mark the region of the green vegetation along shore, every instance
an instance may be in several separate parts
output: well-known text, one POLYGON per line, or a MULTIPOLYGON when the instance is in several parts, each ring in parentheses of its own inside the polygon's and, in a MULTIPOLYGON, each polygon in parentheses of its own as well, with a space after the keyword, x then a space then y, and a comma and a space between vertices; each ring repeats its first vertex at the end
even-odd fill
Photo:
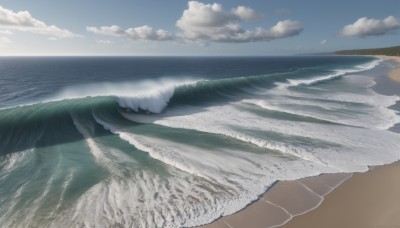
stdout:
POLYGON ((334 52, 334 54, 347 55, 379 55, 396 56, 400 56, 400 46, 396 46, 394 47, 380 48, 372 49, 368 49, 348 50, 343 50, 334 52))

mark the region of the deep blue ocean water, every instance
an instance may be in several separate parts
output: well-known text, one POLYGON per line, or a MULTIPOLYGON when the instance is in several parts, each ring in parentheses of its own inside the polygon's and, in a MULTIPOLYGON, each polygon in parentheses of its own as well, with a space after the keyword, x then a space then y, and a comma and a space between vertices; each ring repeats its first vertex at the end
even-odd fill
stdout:
POLYGON ((372 90, 376 79, 370 75, 379 68, 382 72, 391 68, 390 64, 370 57, 318 56, 296 56, 292 57, 201 57, 1 57, 0 62, 0 223, 5 227, 67 227, 76 226, 99 227, 121 226, 126 227, 168 227, 193 226, 208 223, 223 215, 234 213, 253 201, 277 180, 289 180, 326 173, 366 171, 370 165, 387 164, 400 158, 400 135, 388 130, 400 121, 400 115, 389 107, 399 101, 399 96, 388 94, 384 95, 372 90))

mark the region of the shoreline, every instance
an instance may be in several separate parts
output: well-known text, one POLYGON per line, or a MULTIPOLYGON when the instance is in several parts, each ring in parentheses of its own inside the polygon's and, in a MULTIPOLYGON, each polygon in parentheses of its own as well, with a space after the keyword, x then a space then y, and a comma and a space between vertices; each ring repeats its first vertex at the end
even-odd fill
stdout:
POLYGON ((375 55, 373 56, 384 60, 391 60, 398 63, 399 65, 391 71, 389 72, 388 76, 391 80, 395 82, 400 83, 400 56, 389 56, 379 55, 375 55))
MULTIPOLYGON (((278 181, 256 200, 241 210, 233 214, 221 217, 211 223, 199 227, 205 228, 268 227, 297 228, 305 227, 309 228, 330 227, 365 227, 372 225, 371 221, 376 222, 376 227, 400 227, 400 217, 396 218, 395 214, 400 214, 400 200, 387 199, 388 195, 393 195, 400 191, 400 161, 394 161, 393 163, 375 166, 364 172, 324 174, 308 177, 297 180, 283 181, 278 181), (368 197, 370 207, 366 207, 362 201, 368 197), (366 215, 370 224, 366 223, 360 224, 366 215), (386 201, 381 203, 379 209, 372 210, 381 201, 386 201), (357 202, 348 207, 348 203, 353 201, 357 202), (392 216, 384 216, 392 212, 392 216), (314 197, 319 194, 319 200, 314 197), (370 189, 374 189, 372 196, 370 189)), ((387 74, 387 81, 398 89, 400 84, 400 57, 394 56, 373 56, 381 59, 395 61, 399 64, 387 74)))
POLYGON ((298 180, 278 181, 265 192, 260 198, 241 210, 233 214, 221 217, 209 224, 198 226, 200 228, 239 228, 243 227, 262 228, 269 227, 278 228, 317 228, 324 227, 328 228, 345 227, 400 227, 400 205, 400 200, 396 200, 400 189, 400 161, 394 161, 393 163, 375 166, 365 172, 321 174, 317 176, 306 177, 298 180), (320 200, 315 200, 315 194, 321 195, 320 200))
POLYGON ((254 228, 258 227, 262 228, 267 227, 279 227, 283 226, 289 222, 295 217, 303 215, 319 207, 324 202, 324 197, 333 191, 352 176, 352 173, 328 173, 315 176, 307 177, 296 180, 278 181, 273 185, 262 195, 258 199, 239 211, 233 214, 221 217, 209 224, 203 225, 198 227, 205 228, 231 228, 250 227, 254 228))
POLYGON ((400 227, 400 206, 398 198, 398 192, 400 192, 400 161, 389 164, 375 167, 369 171, 362 173, 355 173, 352 177, 337 188, 330 194, 326 196, 320 207, 304 215, 295 217, 281 228, 299 228, 303 227, 312 228, 327 227, 325 228, 344 227, 400 227))

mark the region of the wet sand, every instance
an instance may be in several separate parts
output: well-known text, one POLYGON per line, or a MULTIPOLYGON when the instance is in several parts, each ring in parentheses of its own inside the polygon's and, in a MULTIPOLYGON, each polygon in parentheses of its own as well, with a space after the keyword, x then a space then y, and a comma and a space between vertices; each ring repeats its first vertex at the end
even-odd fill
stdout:
POLYGON ((345 174, 325 174, 293 181, 280 181, 262 196, 259 200, 237 213, 223 217, 212 223, 201 227, 208 228, 240 228, 244 227, 261 228, 271 227, 292 228, 335 228, 339 227, 346 228, 400 228, 400 162, 377 167, 365 173, 345 174))
POLYGON ((290 181, 279 181, 258 200, 239 212, 231 215, 225 216, 210 224, 201 227, 206 228, 240 228, 245 227, 258 228, 273 227, 282 225, 286 223, 296 216, 304 214, 318 207, 323 201, 324 197, 345 181, 350 178, 353 174, 343 173, 338 173, 334 174, 327 174, 290 181))
POLYGON ((396 228, 400 227, 400 163, 397 162, 392 164, 378 167, 366 173, 358 173, 341 185, 331 193, 325 197, 324 202, 315 210, 301 216, 295 217, 281 228, 300 228, 305 227, 310 228, 331 227, 378 228, 396 228))

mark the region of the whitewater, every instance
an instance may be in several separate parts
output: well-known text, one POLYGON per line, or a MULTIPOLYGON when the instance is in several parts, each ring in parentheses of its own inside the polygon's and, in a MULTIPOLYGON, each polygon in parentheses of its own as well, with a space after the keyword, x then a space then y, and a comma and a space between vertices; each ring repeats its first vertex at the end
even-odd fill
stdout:
POLYGON ((2 87, 0 94, 0 224, 6 227, 191 227, 209 223, 223 216, 237 212, 256 200, 277 181, 298 179, 323 173, 346 173, 367 171, 370 166, 387 164, 400 159, 400 134, 391 130, 400 123, 400 113, 392 108, 400 99, 396 94, 385 95, 374 90, 377 75, 384 74, 393 67, 392 63, 367 57, 316 56, 297 56, 293 57, 202 58, 156 57, 138 57, 0 58, 0 80, 2 87))

